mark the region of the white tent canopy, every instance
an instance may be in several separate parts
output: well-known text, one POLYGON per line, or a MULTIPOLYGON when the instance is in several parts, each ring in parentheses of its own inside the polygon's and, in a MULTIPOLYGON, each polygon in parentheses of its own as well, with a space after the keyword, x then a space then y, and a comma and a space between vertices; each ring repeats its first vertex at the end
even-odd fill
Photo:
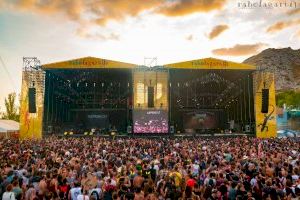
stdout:
POLYGON ((0 119, 0 133, 4 133, 13 132, 19 131, 20 124, 18 122, 11 120, 4 120, 0 119))

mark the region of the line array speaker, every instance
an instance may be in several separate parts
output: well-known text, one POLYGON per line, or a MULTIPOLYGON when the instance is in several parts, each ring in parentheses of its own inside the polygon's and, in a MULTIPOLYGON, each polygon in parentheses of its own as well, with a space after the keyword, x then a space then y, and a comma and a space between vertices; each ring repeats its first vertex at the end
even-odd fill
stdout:
POLYGON ((36 113, 36 88, 29 88, 28 95, 28 96, 29 101, 28 99, 29 106, 28 104, 29 108, 29 113, 36 113))
POLYGON ((153 108, 154 106, 154 87, 148 87, 148 106, 149 108, 153 108))
POLYGON ((261 113, 268 113, 269 101, 269 89, 262 89, 262 100, 261 113))

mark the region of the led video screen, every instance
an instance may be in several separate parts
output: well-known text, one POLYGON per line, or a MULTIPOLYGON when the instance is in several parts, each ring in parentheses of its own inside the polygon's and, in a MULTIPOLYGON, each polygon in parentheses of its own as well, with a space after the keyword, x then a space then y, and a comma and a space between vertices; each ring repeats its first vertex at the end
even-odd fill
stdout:
POLYGON ((127 114, 126 110, 116 110, 114 111, 75 111, 71 112, 71 122, 73 122, 77 127, 85 129, 89 129, 93 128, 100 129, 117 129, 117 131, 124 131, 124 130, 126 126, 127 119, 126 118, 127 114))
POLYGON ((183 120, 184 128, 187 129, 214 129, 218 127, 219 127, 219 123, 220 113, 215 111, 194 111, 190 112, 184 113, 183 120))
POLYGON ((168 112, 164 110, 135 110, 133 113, 133 117, 134 133, 168 133, 168 112))
POLYGON ((85 128, 105 128, 109 126, 109 118, 108 114, 103 112, 87 111, 80 111, 78 112, 72 112, 74 119, 77 125, 80 125, 84 127, 85 128))

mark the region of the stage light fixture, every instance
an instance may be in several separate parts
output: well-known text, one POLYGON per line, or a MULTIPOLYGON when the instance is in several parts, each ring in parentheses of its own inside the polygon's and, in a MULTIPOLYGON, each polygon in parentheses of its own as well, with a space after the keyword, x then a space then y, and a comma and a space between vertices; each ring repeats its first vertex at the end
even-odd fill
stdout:
POLYGON ((111 136, 115 136, 116 134, 116 132, 115 131, 111 131, 110 134, 111 136))

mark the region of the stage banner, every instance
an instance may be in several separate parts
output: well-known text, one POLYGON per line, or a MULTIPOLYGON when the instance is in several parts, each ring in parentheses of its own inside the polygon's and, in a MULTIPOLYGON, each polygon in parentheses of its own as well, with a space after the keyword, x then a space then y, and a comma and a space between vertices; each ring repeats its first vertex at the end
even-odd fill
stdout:
POLYGON ((254 106, 255 110, 256 126, 256 136, 259 138, 268 138, 275 137, 277 136, 276 119, 276 107, 275 90, 275 86, 274 73, 268 72, 260 72, 258 71, 253 74, 254 94, 254 106), (262 89, 269 89, 269 96, 268 113, 263 113, 261 112, 262 104, 262 89))
POLYGON ((20 105, 20 139, 41 139, 42 137, 43 112, 44 108, 44 84, 45 76, 43 71, 23 71, 22 76, 21 100, 20 105), (29 88, 36 88, 36 113, 29 113, 29 101, 28 94, 29 88))
POLYGON ((137 66, 134 64, 116 61, 99 58, 91 57, 84 57, 86 58, 82 58, 71 60, 65 61, 46 64, 45 64, 41 67, 44 69, 95 69, 100 68, 105 69, 103 68, 109 69, 118 68, 127 68, 131 69, 137 66))
POLYGON ((254 66, 242 63, 238 63, 229 61, 212 58, 205 58, 203 59, 194 60, 181 62, 176 63, 168 64, 165 65, 166 68, 183 69, 201 69, 220 70, 254 70, 257 68, 254 66))

